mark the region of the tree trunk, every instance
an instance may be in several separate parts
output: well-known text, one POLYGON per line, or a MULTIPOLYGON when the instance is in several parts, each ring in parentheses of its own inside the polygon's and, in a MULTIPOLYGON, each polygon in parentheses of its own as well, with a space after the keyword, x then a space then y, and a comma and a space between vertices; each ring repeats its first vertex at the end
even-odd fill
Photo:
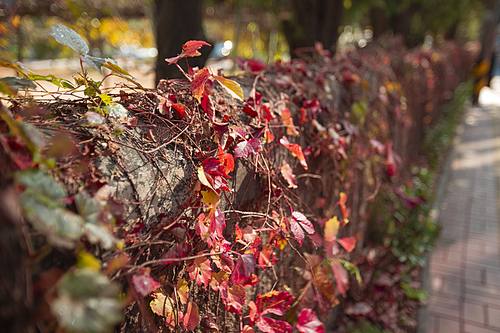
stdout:
POLYGON ((371 11, 370 17, 372 28, 373 26, 373 37, 375 41, 389 29, 389 25, 388 18, 385 11, 382 7, 374 7, 371 11))
MULTIPOLYGON (((189 40, 206 40, 202 27, 202 20, 203 0, 155 0, 154 7, 154 12, 155 34, 158 51, 158 55, 156 67, 156 85, 163 78, 179 78, 183 76, 175 65, 168 65, 164 59, 169 57, 173 57, 181 53, 182 45, 189 40)), ((197 66, 201 68, 204 64, 211 50, 206 46, 201 49, 202 56, 189 58, 189 64, 192 68, 197 66)), ((185 60, 178 62, 185 69, 187 69, 185 60)))
POLYGON ((284 30, 286 36, 293 56, 293 50, 304 47, 312 47, 316 41, 322 42, 325 49, 335 51, 338 35, 338 28, 341 24, 343 7, 343 0, 294 0, 292 4, 295 17, 291 20, 283 22, 284 30))

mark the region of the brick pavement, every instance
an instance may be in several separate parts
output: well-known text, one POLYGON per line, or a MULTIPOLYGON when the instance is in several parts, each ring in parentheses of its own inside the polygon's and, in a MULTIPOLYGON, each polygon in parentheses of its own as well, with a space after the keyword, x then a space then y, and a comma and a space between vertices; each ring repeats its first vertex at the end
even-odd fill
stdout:
POLYGON ((467 109, 464 123, 459 129, 459 134, 448 175, 445 191, 439 206, 439 222, 442 226, 441 240, 431 257, 429 269, 430 277, 430 294, 425 323, 426 328, 422 332, 433 333, 485 333, 500 332, 500 246, 498 210, 498 173, 500 162, 500 106, 489 106, 467 109))

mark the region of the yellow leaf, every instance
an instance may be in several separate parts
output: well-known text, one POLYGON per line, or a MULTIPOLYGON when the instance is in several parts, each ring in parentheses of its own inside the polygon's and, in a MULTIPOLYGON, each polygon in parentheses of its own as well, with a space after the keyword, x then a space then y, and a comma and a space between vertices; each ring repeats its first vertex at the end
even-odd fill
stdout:
POLYGON ((336 239, 339 229, 340 225, 340 221, 338 220, 337 216, 333 216, 335 217, 329 219, 325 224, 324 233, 325 240, 328 242, 332 242, 336 239))
POLYGON ((201 191, 201 193, 203 197, 201 201, 205 203, 211 207, 209 208, 213 208, 215 209, 218 205, 220 201, 219 195, 217 195, 217 193, 212 190, 207 190, 209 191, 201 191))
POLYGON ((77 262, 77 267, 82 268, 87 268, 91 269, 95 271, 100 271, 101 267, 101 261, 96 258, 92 255, 83 251, 78 253, 77 262))
POLYGON ((241 87, 238 83, 234 81, 220 76, 214 75, 214 77, 226 90, 232 97, 240 100, 243 101, 244 97, 243 91, 241 87))

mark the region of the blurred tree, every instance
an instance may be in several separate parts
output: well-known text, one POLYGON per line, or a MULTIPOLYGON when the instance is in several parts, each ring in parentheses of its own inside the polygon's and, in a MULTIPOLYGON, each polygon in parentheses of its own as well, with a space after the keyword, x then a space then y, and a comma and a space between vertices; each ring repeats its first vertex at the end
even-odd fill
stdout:
MULTIPOLYGON (((203 30, 202 23, 203 0, 155 0, 153 6, 153 19, 155 26, 155 36, 157 44, 158 54, 156 69, 156 84, 163 78, 178 78, 182 76, 178 68, 174 65, 168 65, 163 59, 175 56, 181 52, 183 44, 189 40, 206 40, 203 30)), ((191 67, 199 66, 201 68, 205 62, 210 52, 204 49, 200 57, 189 58, 189 63, 191 67)), ((184 62, 180 60, 179 64, 187 69, 184 62)))
POLYGON ((290 18, 283 21, 283 28, 291 50, 292 51, 299 48, 313 46, 316 41, 322 42, 324 48, 334 52, 338 38, 338 28, 342 23, 342 17, 344 6, 344 0, 292 0, 290 8, 291 12, 290 18))
POLYGON ((472 0, 380 0, 376 1, 368 0, 353 1, 349 0, 344 2, 344 6, 348 1, 349 5, 345 14, 346 18, 346 22, 353 23, 365 22, 373 27, 375 39, 390 31, 396 34, 401 34, 405 39, 407 46, 412 47, 422 43, 427 34, 436 35, 440 34, 449 39, 455 38, 460 23, 474 19, 478 13, 482 12, 482 1, 472 0))

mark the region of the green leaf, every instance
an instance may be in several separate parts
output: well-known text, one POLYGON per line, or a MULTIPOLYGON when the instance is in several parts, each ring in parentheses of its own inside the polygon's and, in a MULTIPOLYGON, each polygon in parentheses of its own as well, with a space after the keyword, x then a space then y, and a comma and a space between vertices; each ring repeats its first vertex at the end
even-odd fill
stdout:
POLYGON ((61 199, 67 197, 66 191, 50 176, 42 171, 38 169, 29 169, 27 170, 21 171, 14 173, 14 178, 17 184, 20 184, 36 193, 49 198, 55 200, 61 199))
POLYGON ((89 48, 85 41, 80 37, 80 35, 73 30, 64 26, 60 25, 51 26, 52 30, 46 33, 55 38, 58 42, 71 48, 82 56, 86 55, 89 51, 89 48))
POLYGON ((74 196, 77 212, 84 218, 87 223, 97 224, 100 215, 102 210, 102 206, 99 201, 95 198, 90 196, 87 192, 82 191, 74 196))
POLYGON ((95 57, 87 55, 83 56, 81 56, 82 61, 86 63, 88 65, 93 67, 99 71, 101 74, 102 72, 102 68, 105 62, 109 61, 110 59, 105 58, 95 57))
POLYGON ((120 67, 114 60, 110 59, 105 59, 107 60, 102 66, 110 70, 113 75, 120 77, 134 84, 139 87, 139 88, 144 89, 142 85, 137 81, 138 80, 125 70, 120 67))
POLYGON ((53 313, 58 319, 60 324, 70 331, 85 332, 109 332, 121 320, 122 316, 123 302, 119 299, 118 286, 100 273, 91 269, 83 268, 65 274, 59 283, 58 290, 59 297, 53 302, 51 308, 53 313))
MULTIPOLYGON (((56 246, 67 248, 74 248, 77 240, 83 235, 83 227, 84 221, 80 216, 60 207, 55 207, 47 205, 47 199, 38 195, 29 192, 22 195, 20 203, 26 219, 32 224, 35 229, 43 233, 47 238, 48 242, 56 246)), ((53 206, 58 203, 53 202, 53 206)))
POLYGON ((14 122, 17 126, 16 131, 17 129, 18 133, 24 140, 32 152, 36 152, 41 148, 45 147, 46 143, 45 139, 44 139, 40 133, 35 127, 30 124, 22 122, 14 122))
POLYGON ((118 245, 118 240, 112 235, 111 231, 106 228, 105 226, 88 223, 86 223, 84 227, 86 235, 90 243, 95 244, 100 243, 104 249, 112 249, 117 243, 118 245))
POLYGON ((16 94, 19 89, 35 89, 36 85, 30 80, 25 78, 11 77, 3 77, 5 78, 0 78, 0 92, 4 93, 11 96, 16 94))

